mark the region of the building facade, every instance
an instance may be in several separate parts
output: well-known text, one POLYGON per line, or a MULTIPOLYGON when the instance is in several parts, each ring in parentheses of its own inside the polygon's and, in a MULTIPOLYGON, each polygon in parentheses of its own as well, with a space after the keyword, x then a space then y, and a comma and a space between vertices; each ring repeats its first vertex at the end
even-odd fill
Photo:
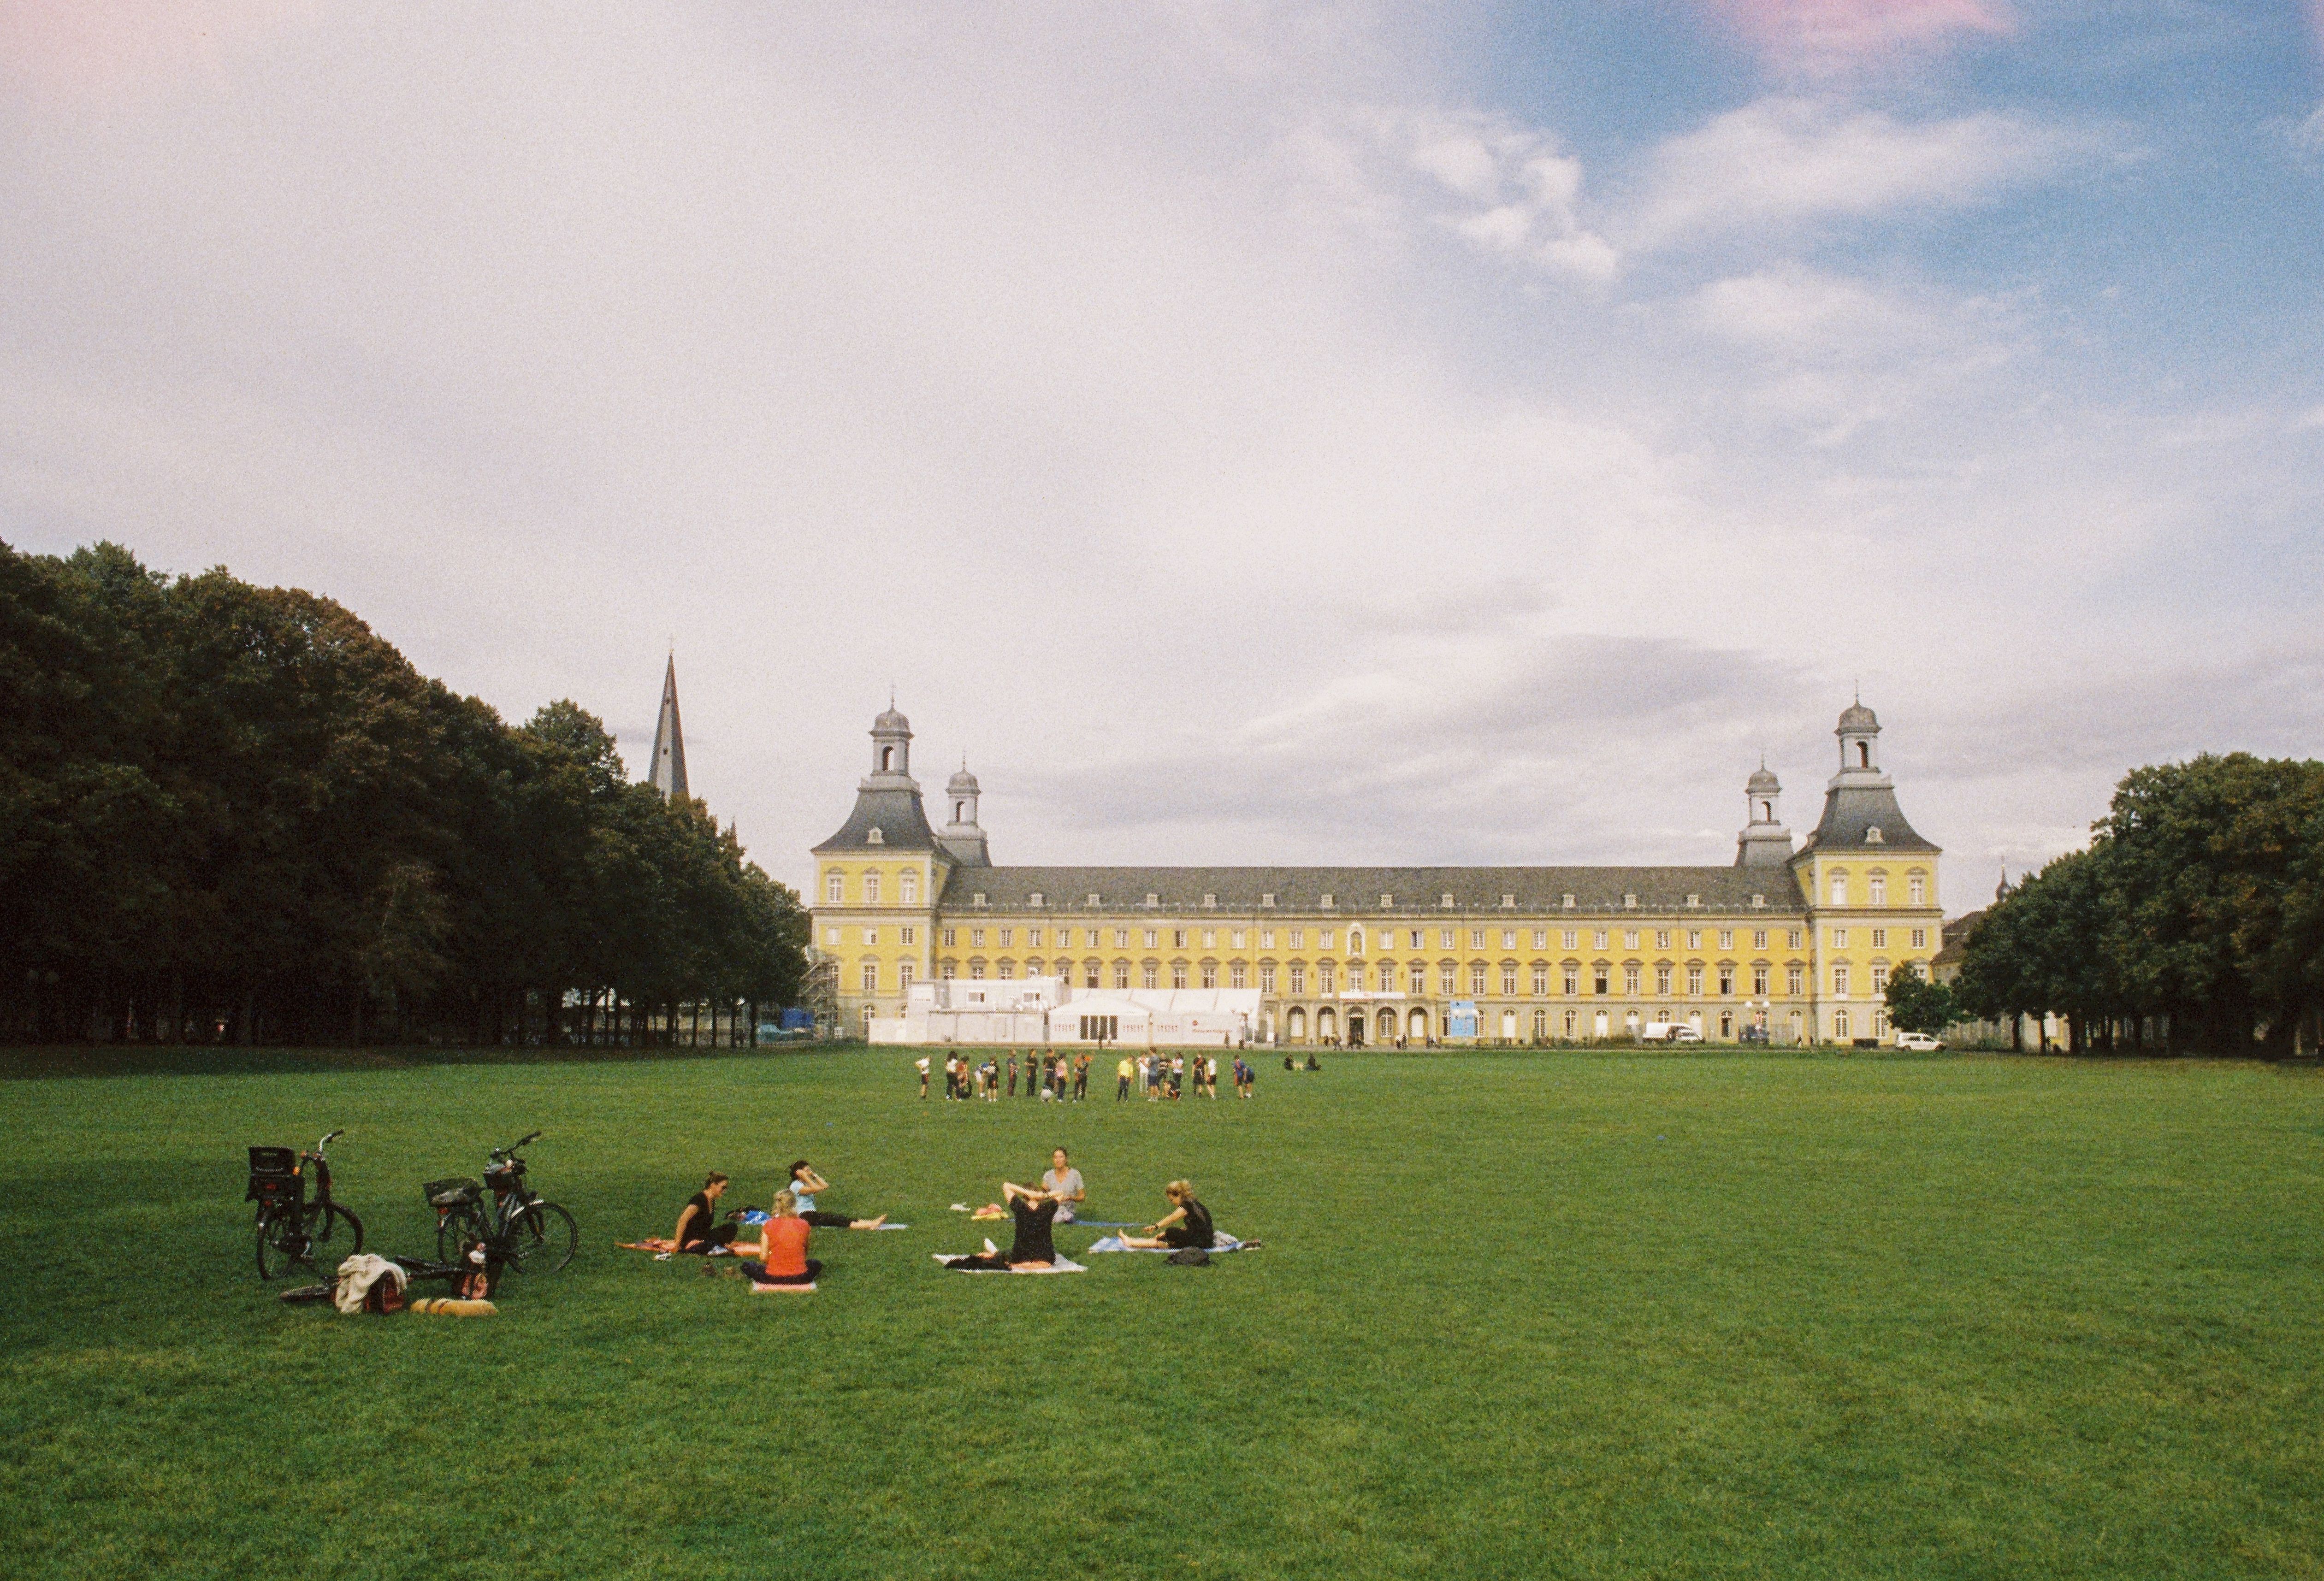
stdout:
POLYGON ((1839 720, 1840 762, 1816 828, 1797 848, 1781 819, 1781 785, 1764 765, 1746 781, 1747 818, 1733 864, 1717 867, 996 867, 978 816, 979 783, 964 766, 946 784, 941 828, 932 824, 909 765, 910 723, 891 707, 872 724, 872 763, 846 823, 815 849, 814 949, 837 970, 842 1024, 862 1032, 876 1018, 900 1017, 915 981, 1057 977, 1084 990, 1249 989, 1259 994, 1258 1042, 1296 1044, 1514 1043, 1616 1040, 1684 1025, 1708 1041, 1851 1042, 1887 1035, 1883 997, 1891 971, 1926 970, 1942 944, 1936 847, 1909 826, 1878 761, 1877 717, 1858 702, 1839 720))

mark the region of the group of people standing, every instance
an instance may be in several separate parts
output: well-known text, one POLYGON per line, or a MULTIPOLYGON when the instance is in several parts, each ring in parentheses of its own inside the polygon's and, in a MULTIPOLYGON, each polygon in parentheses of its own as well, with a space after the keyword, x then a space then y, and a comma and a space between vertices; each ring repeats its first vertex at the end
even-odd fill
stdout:
MULTIPOLYGON (((1153 1053, 1122 1057, 1117 1067, 1117 1102, 1130 1098, 1133 1081, 1144 1090, 1148 1101, 1179 1100, 1190 1078, 1197 1095, 1215 1099, 1218 1062, 1215 1058, 1198 1052, 1192 1056, 1153 1053)), ((1233 1060, 1232 1080, 1239 1098, 1250 1098, 1255 1072, 1240 1054, 1233 1060)))
MULTIPOLYGON (((1013 1099, 1019 1092, 1020 1063, 1018 1051, 1010 1049, 1004 1059, 989 1054, 980 1064, 964 1054, 946 1053, 942 1062, 946 1101, 998 1101, 1004 1096, 1013 1099)), ((1028 1049, 1022 1052, 1022 1076, 1024 1096, 1051 1101, 1083 1100, 1086 1096, 1092 1056, 1038 1052, 1028 1049)), ((924 1055, 915 1062, 921 1099, 928 1098, 932 1061, 924 1055)))

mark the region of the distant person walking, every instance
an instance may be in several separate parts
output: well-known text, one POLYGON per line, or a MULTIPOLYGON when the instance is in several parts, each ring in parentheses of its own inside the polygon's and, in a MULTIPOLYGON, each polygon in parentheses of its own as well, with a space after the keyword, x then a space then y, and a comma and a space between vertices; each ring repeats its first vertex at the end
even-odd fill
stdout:
POLYGON ((1018 1059, 1016 1052, 1012 1049, 1008 1053, 1006 1064, 1007 1096, 1012 1099, 1017 1096, 1018 1083, 1018 1059))
POLYGON ((1135 1069, 1132 1060, 1126 1055, 1121 1058, 1117 1068, 1118 1083, 1117 1101, 1126 1100, 1130 1096, 1131 1082, 1135 1069))
POLYGON ((1078 1102, 1085 1100, 1092 1057, 1086 1052, 1083 1052, 1075 1060, 1074 1065, 1074 1099, 1078 1102))
POLYGON ((920 1100, 925 1101, 928 1096, 930 1068, 930 1060, 923 1055, 916 1062, 916 1066, 918 1080, 920 1100))

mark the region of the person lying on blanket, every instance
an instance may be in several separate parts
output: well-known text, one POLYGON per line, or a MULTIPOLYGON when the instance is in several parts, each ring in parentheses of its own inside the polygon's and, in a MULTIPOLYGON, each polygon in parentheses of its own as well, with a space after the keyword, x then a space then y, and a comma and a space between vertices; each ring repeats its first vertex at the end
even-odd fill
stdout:
POLYGON ((945 1264, 947 1268, 998 1271, 1049 1266, 1056 1261, 1052 1231, 1059 1203, 1047 1192, 1004 1181, 1001 1190, 1015 1220, 1015 1241, 1007 1255, 991 1254, 948 1258, 945 1264))
POLYGON ((743 1261, 738 1265, 755 1283, 768 1285, 813 1285, 824 1266, 820 1261, 806 1256, 813 1227, 798 1213, 796 1194, 787 1190, 775 1197, 770 1218, 763 1227, 763 1240, 756 1249, 763 1253, 763 1261, 743 1261))
POLYGON ((1149 1249, 1213 1248, 1214 1233, 1211 1212, 1196 1199, 1190 1182, 1182 1179, 1168 1183, 1165 1193, 1174 1210, 1137 1236, 1120 1237, 1126 1247, 1149 1249))
POLYGON ((715 1249, 724 1252, 735 1238, 736 1225, 715 1223, 715 1204, 724 1191, 729 1180, 725 1174, 715 1171, 709 1172, 704 1188, 690 1197, 680 1213, 671 1241, 671 1250, 690 1254, 711 1255, 715 1249))
POLYGON ((809 1225, 825 1227, 877 1230, 885 1224, 888 1216, 884 1213, 872 1219, 855 1219, 845 1214, 816 1211, 816 1194, 831 1190, 830 1185, 802 1158, 790 1166, 788 1190, 796 1199, 798 1217, 809 1225))

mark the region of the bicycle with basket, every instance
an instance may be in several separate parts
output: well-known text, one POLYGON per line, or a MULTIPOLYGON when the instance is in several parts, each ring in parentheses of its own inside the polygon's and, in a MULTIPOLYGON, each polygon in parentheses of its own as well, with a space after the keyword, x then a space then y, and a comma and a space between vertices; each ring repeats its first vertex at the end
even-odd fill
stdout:
POLYGON ((334 1200, 327 1145, 346 1133, 336 1129, 320 1138, 312 1149, 302 1152, 285 1147, 254 1146, 249 1147, 249 1181, 244 1200, 255 1202, 254 1235, 257 1268, 263 1280, 273 1281, 300 1264, 313 1268, 318 1250, 348 1256, 362 1252, 364 1232, 359 1217, 334 1200), (316 1197, 307 1201, 305 1165, 313 1164, 316 1197))
POLYGON ((503 1267, 518 1273, 555 1273, 569 1265, 577 1252, 578 1228, 571 1214, 559 1204, 539 1196, 526 1185, 527 1167, 519 1152, 541 1137, 538 1130, 505 1146, 491 1149, 484 1181, 457 1177, 429 1182, 421 1190, 437 1216, 438 1263, 462 1265, 481 1263, 487 1266, 494 1282, 503 1267))

